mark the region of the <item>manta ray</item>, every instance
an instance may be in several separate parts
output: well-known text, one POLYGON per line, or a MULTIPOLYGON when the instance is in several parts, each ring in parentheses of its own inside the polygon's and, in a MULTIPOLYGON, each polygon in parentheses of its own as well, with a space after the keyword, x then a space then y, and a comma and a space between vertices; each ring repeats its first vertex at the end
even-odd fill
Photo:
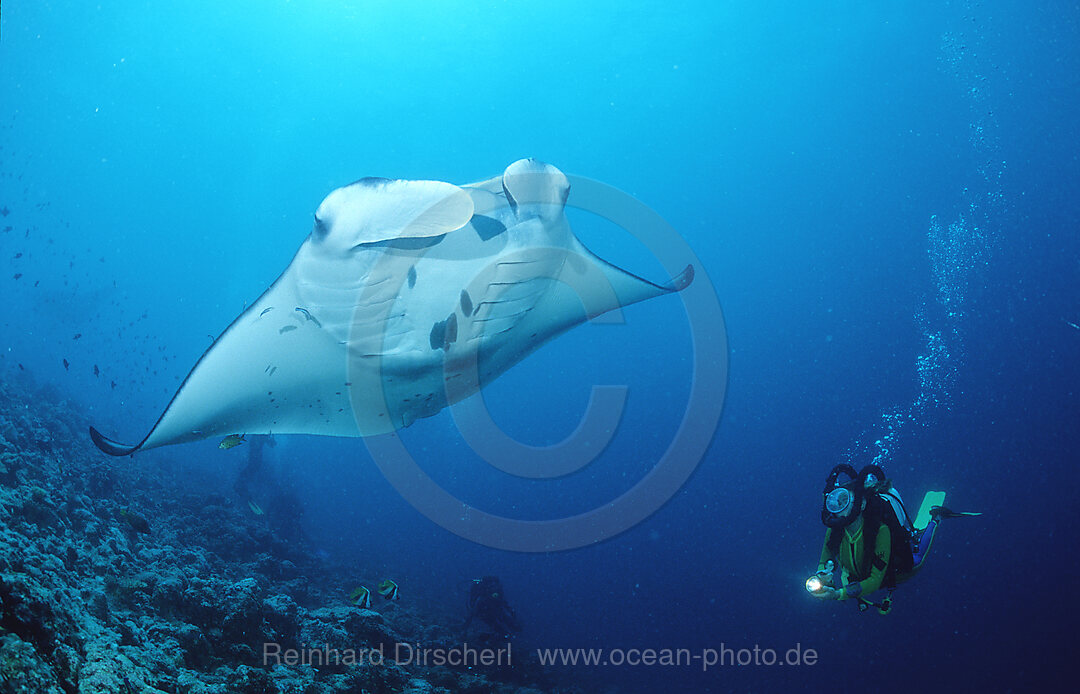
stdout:
POLYGON ((556 167, 531 159, 512 163, 499 178, 462 186, 438 181, 365 178, 331 192, 317 208, 313 229, 281 276, 249 307, 233 321, 198 360, 150 431, 137 445, 121 444, 90 427, 91 440, 106 454, 121 456, 152 448, 232 434, 291 433, 361 437, 393 432, 475 393, 547 341, 596 316, 649 298, 685 289, 694 278, 692 264, 667 284, 654 284, 611 265, 587 250, 572 232, 564 211, 571 184, 556 167))

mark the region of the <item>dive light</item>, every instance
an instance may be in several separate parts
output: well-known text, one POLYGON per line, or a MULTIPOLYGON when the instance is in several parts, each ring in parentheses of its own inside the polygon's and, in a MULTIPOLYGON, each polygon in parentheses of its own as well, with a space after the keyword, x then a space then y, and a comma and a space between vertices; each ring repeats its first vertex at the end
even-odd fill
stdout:
POLYGON ((814 595, 823 592, 827 587, 831 587, 832 583, 832 579, 831 575, 835 566, 833 560, 829 560, 825 565, 825 569, 814 574, 807 578, 805 584, 806 590, 814 595))

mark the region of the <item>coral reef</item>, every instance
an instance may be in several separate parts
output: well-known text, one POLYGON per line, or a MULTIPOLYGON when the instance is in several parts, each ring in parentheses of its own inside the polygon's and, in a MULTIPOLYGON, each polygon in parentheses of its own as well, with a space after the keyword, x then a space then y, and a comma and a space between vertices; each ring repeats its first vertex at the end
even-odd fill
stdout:
POLYGON ((394 659, 400 643, 453 648, 453 629, 403 603, 395 603, 383 613, 351 605, 341 590, 356 578, 323 558, 308 555, 303 544, 280 537, 227 496, 187 488, 162 469, 149 472, 126 461, 105 460, 87 445, 81 410, 52 392, 0 382, 0 692, 56 693, 327 694, 334 692, 464 692, 501 694, 581 691, 577 687, 557 686, 553 675, 516 652, 512 666, 477 668, 438 666, 394 659), (150 519, 149 532, 128 514, 129 506, 150 519))

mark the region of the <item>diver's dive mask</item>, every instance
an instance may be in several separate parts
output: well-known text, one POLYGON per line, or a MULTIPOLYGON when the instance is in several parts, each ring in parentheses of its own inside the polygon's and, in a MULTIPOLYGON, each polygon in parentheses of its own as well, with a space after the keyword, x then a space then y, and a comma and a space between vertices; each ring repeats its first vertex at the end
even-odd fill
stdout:
POLYGON ((859 476, 851 465, 842 464, 834 467, 827 478, 823 494, 823 505, 821 513, 822 522, 829 528, 842 528, 853 522, 862 508, 863 485, 859 483, 859 476), (840 476, 848 478, 841 483, 840 476))
POLYGON ((884 471, 880 466, 873 464, 868 465, 858 472, 849 464, 841 464, 834 467, 828 475, 823 493, 823 507, 821 512, 822 522, 829 528, 842 528, 852 523, 863 509, 866 495, 875 493, 881 485, 888 486, 884 471), (841 476, 845 476, 847 480, 841 481, 841 476))
POLYGON ((837 487, 827 494, 825 498, 825 507, 828 512, 836 516, 845 516, 849 514, 851 509, 854 505, 855 494, 845 487, 837 487))

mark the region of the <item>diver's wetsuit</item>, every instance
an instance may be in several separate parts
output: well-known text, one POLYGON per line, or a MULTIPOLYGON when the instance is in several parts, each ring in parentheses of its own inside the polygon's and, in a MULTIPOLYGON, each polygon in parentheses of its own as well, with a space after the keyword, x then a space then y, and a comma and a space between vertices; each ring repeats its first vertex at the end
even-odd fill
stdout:
MULTIPOLYGON (((852 535, 848 528, 827 530, 818 568, 819 572, 825 571, 827 562, 831 559, 836 561, 848 582, 843 586, 838 599, 842 600, 870 594, 882 587, 892 552, 892 534, 887 524, 882 522, 877 533, 873 558, 866 556, 863 534, 866 528, 865 520, 852 535), (833 558, 829 548, 832 532, 842 532, 838 556, 833 558)), ((921 567, 929 551, 939 521, 935 517, 921 533, 913 554, 912 570, 896 576, 896 584, 901 583, 915 574, 921 567)))
POLYGON ((880 588, 885 577, 891 555, 891 531, 885 523, 881 523, 877 533, 873 558, 865 555, 863 537, 866 523, 862 521, 852 535, 850 528, 831 528, 827 530, 818 568, 819 572, 826 570, 826 564, 831 558, 839 565, 849 582, 842 586, 838 599, 842 600, 872 593, 880 588), (830 540, 833 532, 843 532, 837 557, 833 557, 829 548, 830 540))

